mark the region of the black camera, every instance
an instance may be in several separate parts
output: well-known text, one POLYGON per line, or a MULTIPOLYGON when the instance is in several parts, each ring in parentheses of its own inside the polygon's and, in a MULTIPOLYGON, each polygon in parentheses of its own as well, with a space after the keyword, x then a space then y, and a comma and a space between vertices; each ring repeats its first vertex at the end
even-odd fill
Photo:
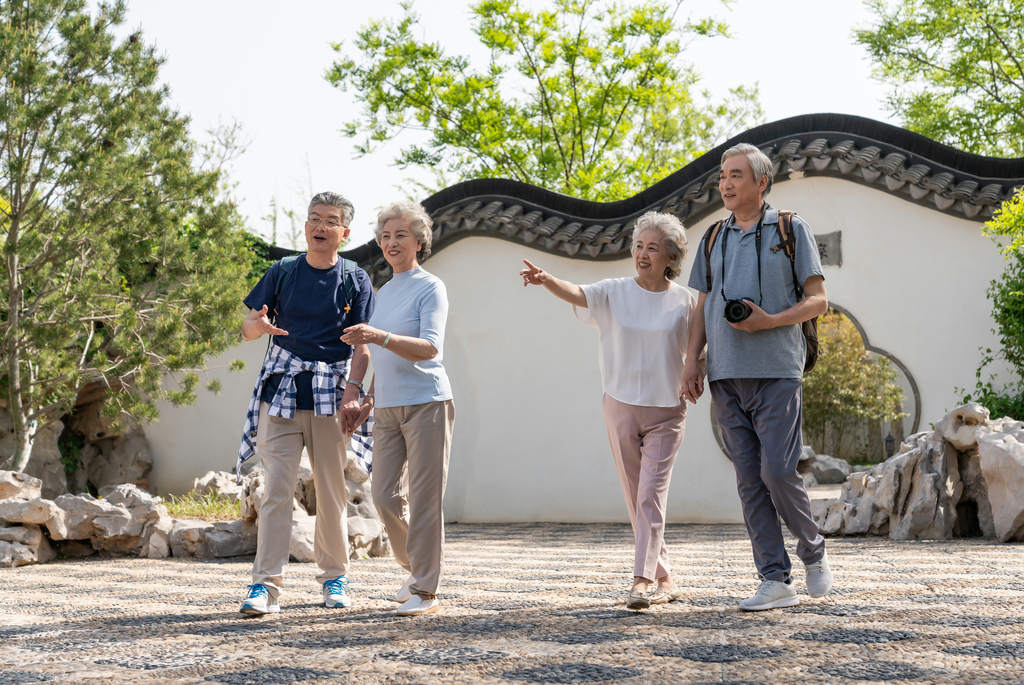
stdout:
POLYGON ((750 316, 752 312, 751 307, 745 302, 741 300, 728 300, 725 305, 724 314, 725 319, 731 323, 738 323, 744 320, 750 316))

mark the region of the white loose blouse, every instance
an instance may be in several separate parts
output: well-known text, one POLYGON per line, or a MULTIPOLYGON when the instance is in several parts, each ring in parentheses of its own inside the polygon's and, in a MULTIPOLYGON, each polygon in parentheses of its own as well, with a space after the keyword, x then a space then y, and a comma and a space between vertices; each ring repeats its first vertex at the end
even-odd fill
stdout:
POLYGON ((641 287, 633 277, 604 280, 594 284, 581 286, 587 300, 587 308, 573 306, 574 315, 582 322, 599 330, 599 361, 604 391, 613 398, 623 403, 637 406, 674 407, 680 403, 684 358, 687 350, 690 325, 697 300, 688 289, 672 282, 665 292, 651 292, 641 287))

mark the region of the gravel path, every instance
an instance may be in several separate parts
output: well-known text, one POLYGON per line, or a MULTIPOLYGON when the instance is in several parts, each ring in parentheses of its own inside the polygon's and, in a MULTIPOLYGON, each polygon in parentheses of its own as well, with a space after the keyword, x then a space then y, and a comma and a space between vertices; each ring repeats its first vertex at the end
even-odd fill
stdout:
MULTIPOLYGON (((413 684, 460 683, 865 683, 880 682, 1020 684, 1024 679, 1024 550, 1020 544, 1000 545, 984 540, 897 543, 877 538, 829 539, 829 554, 836 577, 836 592, 825 600, 803 599, 799 607, 752 614, 738 612, 736 603, 756 589, 749 544, 742 526, 669 526, 668 539, 677 582, 686 590, 683 599, 639 614, 622 608, 629 582, 633 540, 627 525, 448 525, 448 569, 440 614, 412 619, 395 617, 389 599, 405 578, 392 559, 358 560, 350 568, 352 609, 324 609, 312 564, 289 564, 281 614, 247 620, 235 612, 249 579, 251 559, 220 561, 77 560, 0 571, 0 685, 32 683, 224 683, 264 685, 291 683, 413 684)), ((802 569, 795 576, 802 593, 802 569)))

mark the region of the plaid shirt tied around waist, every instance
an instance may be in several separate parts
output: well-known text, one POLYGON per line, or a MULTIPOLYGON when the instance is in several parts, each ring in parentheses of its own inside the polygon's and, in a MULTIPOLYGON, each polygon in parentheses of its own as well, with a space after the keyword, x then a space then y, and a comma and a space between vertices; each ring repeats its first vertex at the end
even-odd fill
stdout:
MULTIPOLYGON (((296 392, 295 375, 301 372, 314 372, 312 385, 315 417, 336 416, 341 404, 349 370, 349 360, 329 364, 325 362, 308 362, 272 343, 254 388, 247 414, 236 466, 237 481, 241 482, 241 465, 256 453, 255 443, 258 430, 261 398, 266 379, 272 374, 285 374, 268 408, 268 415, 290 419, 294 419, 296 408, 296 392)), ((353 434, 351 443, 356 459, 367 472, 371 471, 372 457, 372 429, 373 419, 372 414, 353 434)), ((365 394, 360 391, 360 402, 365 394)))

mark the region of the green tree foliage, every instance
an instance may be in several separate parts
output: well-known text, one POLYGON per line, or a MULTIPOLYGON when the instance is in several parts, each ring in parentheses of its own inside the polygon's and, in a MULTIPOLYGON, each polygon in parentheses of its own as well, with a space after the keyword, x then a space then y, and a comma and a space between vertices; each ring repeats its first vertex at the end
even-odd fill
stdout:
POLYGON ((1024 0, 868 0, 877 20, 872 28, 856 31, 856 40, 866 47, 876 64, 876 75, 893 88, 887 103, 908 128, 933 139, 978 154, 1009 157, 1024 156, 1024 0))
POLYGON ((482 69, 475 68, 467 57, 447 54, 440 44, 419 40, 422 30, 410 2, 403 3, 404 14, 398 21, 376 20, 361 29, 355 42, 360 58, 341 55, 326 75, 330 83, 349 91, 365 106, 361 119, 346 125, 346 135, 360 138, 355 149, 363 155, 407 129, 421 129, 430 135, 425 144, 410 144, 397 155, 397 165, 440 168, 461 180, 489 177, 510 178, 591 200, 612 201, 628 197, 658 181, 726 138, 732 132, 763 121, 755 87, 736 87, 725 102, 710 104, 707 94, 694 94, 699 74, 679 60, 689 38, 724 35, 727 26, 711 19, 678 23, 670 6, 654 0, 630 7, 593 0, 555 0, 552 9, 532 11, 516 0, 482 0, 471 6, 475 32, 492 57, 482 69))
POLYGON ((987 294, 993 305, 992 315, 996 325, 994 332, 999 336, 1000 348, 996 351, 985 349, 977 373, 977 384, 973 393, 964 396, 964 401, 977 401, 990 410, 994 416, 1007 416, 1024 421, 1024 190, 1018 190, 1014 197, 1003 205, 985 225, 983 232, 996 240, 1006 261, 1006 268, 1000 278, 990 282, 987 294), (1014 378, 998 387, 995 374, 985 375, 985 369, 998 360, 1005 361, 1011 367, 1014 378))
POLYGON ((0 3, 0 235, 4 250, 0 270, 0 394, 13 415, 17 452, 0 455, 0 468, 24 469, 35 432, 71 408, 79 390, 88 385, 108 387, 107 413, 154 419, 158 397, 180 404, 194 401, 205 359, 236 343, 251 260, 234 205, 220 197, 222 173, 200 170, 186 120, 168 103, 168 90, 156 82, 161 61, 136 33, 119 41, 114 29, 125 20, 124 2, 94 4, 79 0, 11 0, 0 3))
POLYGON ((866 420, 893 420, 905 415, 900 412, 903 400, 903 392, 896 382, 897 372, 887 358, 872 355, 865 349, 861 335, 851 320, 839 312, 831 311, 819 320, 819 340, 821 355, 814 369, 805 376, 803 383, 803 425, 805 433, 816 451, 836 455, 840 454, 840 448, 866 420))

